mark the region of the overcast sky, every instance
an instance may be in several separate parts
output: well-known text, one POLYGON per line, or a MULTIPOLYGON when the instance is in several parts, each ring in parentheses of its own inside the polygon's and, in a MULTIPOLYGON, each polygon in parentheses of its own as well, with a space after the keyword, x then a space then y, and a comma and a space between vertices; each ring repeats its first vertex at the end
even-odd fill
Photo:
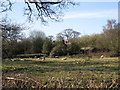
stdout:
MULTIPOLYGON (((45 32, 45 33, 47 36, 52 35, 56 36, 55 35, 61 32, 65 29, 72 29, 81 33, 81 35, 88 35, 100 33, 103 31, 103 26, 107 24, 107 20, 115 19, 118 20, 118 2, 88 2, 85 0, 86 2, 80 2, 80 5, 68 8, 70 9, 64 12, 64 14, 63 21, 59 22, 51 22, 49 23, 45 26, 40 23, 40 21, 37 21, 33 24, 26 23, 26 18, 27 17, 23 16, 23 8, 25 4, 22 3, 24 2, 17 2, 13 7, 13 11, 7 13, 9 18, 13 20, 13 22, 21 23, 25 23, 25 25, 31 26, 31 30, 25 30, 26 34, 28 34, 30 31, 35 30, 40 31, 38 30, 45 32)), ((106 1, 114 1, 112 0, 103 0, 106 1)), ((80 0, 77 0, 74 1, 79 1, 80 0)), ((93 1, 95 0, 90 0, 93 1)), ((5 15, 4 13, 3 16, 5 15)))

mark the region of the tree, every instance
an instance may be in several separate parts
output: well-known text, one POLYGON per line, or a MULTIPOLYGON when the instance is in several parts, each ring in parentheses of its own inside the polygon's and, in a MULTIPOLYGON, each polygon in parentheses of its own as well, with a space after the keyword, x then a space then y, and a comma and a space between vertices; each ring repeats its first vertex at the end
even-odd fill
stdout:
POLYGON ((39 38, 45 39, 46 37, 45 33, 41 31, 37 31, 33 30, 35 31, 31 31, 29 35, 29 39, 34 40, 32 39, 39 38))
POLYGON ((2 21, 1 19, 0 26, 1 24, 0 31, 1 33, 2 31, 2 52, 3 58, 11 58, 18 54, 16 51, 17 51, 17 41, 22 39, 22 35, 21 32, 24 28, 23 29, 20 25, 11 23, 10 21, 9 23, 7 19, 3 19, 2 21))
POLYGON ((43 45, 42 53, 43 52, 45 54, 49 55, 50 52, 52 48, 52 42, 50 40, 46 40, 43 45))
POLYGON ((90 45, 90 36, 89 35, 85 35, 81 37, 77 40, 81 47, 89 47, 90 45))
POLYGON ((44 42, 42 38, 38 37, 39 38, 35 38, 32 43, 33 47, 32 46, 33 52, 34 53, 41 53, 42 51, 42 47, 44 42))
POLYGON ((21 31, 25 29, 20 25, 18 24, 14 24, 10 22, 10 21, 5 18, 3 18, 0 23, 1 26, 0 29, 2 32, 2 39, 5 40, 14 41, 21 40, 22 39, 22 35, 21 31))
POLYGON ((106 46, 106 41, 104 37, 104 34, 97 34, 96 40, 96 44, 95 47, 101 50, 104 50, 106 48, 107 51, 108 47, 106 47, 107 45, 106 46))
POLYGON ((90 47, 91 47, 95 48, 96 46, 96 42, 99 35, 98 34, 94 34, 90 36, 90 40, 89 44, 90 42, 90 47))
POLYGON ((42 51, 42 47, 46 37, 45 33, 41 31, 33 31, 29 34, 31 35, 28 37, 31 41, 32 43, 32 53, 41 53, 42 51))
POLYGON ((67 40, 71 38, 72 38, 73 30, 74 29, 65 29, 63 32, 63 36, 66 37, 67 40))
POLYGON ((51 41, 53 41, 54 37, 55 36, 51 35, 47 37, 49 38, 48 39, 51 41))
POLYGON ((107 23, 107 25, 103 27, 103 33, 106 47, 107 48, 111 51, 112 51, 112 54, 115 55, 119 55, 118 53, 119 51, 119 47, 118 49, 120 41, 119 43, 118 41, 120 37, 119 34, 120 33, 120 29, 118 27, 118 23, 117 25, 116 20, 108 20, 107 23))
POLYGON ((2 56, 3 60, 5 58, 12 58, 16 56, 17 55, 16 51, 17 49, 16 45, 17 47, 17 42, 15 41, 3 41, 2 44, 2 56))
MULTIPOLYGON (((72 7, 72 5, 76 5, 76 3, 66 0, 53 0, 55 1, 47 0, 49 1, 41 0, 24 0, 24 1, 26 5, 25 10, 24 8, 24 13, 28 18, 30 22, 31 20, 32 22, 33 18, 39 19, 43 22, 46 22, 48 20, 52 20, 56 21, 60 20, 61 16, 63 16, 62 11, 63 10, 66 8, 67 8, 71 5, 72 7)), ((1 9, 0 7, 1 12, 6 12, 4 11, 12 10, 12 6, 13 6, 12 0, 8 0, 4 1, 0 1, 0 3, 1 9)))
POLYGON ((18 50, 19 54, 28 54, 33 53, 32 48, 32 43, 30 39, 29 38, 26 38, 22 39, 22 40, 18 42, 18 47, 19 49, 18 50))
POLYGON ((78 38, 81 33, 76 31, 71 32, 73 33, 73 38, 78 38))
POLYGON ((57 39, 63 40, 66 39, 68 40, 72 38, 78 38, 80 34, 79 32, 75 31, 72 29, 66 29, 62 32, 57 34, 57 39))
POLYGON ((64 37, 62 33, 58 33, 56 37, 56 40, 59 41, 63 41, 64 39, 64 37))

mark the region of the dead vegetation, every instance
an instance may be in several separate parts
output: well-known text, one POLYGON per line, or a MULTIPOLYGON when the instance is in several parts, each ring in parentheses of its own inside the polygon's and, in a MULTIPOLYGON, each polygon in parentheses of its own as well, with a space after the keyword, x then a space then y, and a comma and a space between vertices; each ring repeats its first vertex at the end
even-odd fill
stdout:
POLYGON ((2 84, 4 89, 7 88, 20 88, 24 89, 29 88, 39 88, 37 89, 46 88, 97 88, 95 89, 100 88, 98 89, 102 88, 111 89, 116 88, 116 90, 119 86, 118 80, 116 79, 111 80, 111 82, 109 81, 104 81, 98 82, 95 80, 89 79, 85 81, 81 79, 78 77, 75 78, 75 79, 67 77, 68 78, 59 78, 55 79, 54 77, 50 77, 49 76, 48 81, 37 81, 28 77, 27 74, 23 75, 16 74, 18 75, 7 77, 9 76, 4 75, 3 78, 3 82, 2 84))

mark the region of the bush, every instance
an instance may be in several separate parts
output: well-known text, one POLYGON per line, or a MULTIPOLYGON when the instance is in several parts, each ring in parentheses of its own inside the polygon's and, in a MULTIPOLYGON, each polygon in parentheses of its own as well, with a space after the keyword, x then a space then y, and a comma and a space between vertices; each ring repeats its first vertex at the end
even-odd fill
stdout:
POLYGON ((67 48, 67 50, 69 54, 69 55, 78 54, 80 49, 79 50, 79 46, 75 43, 71 43, 67 48))
POLYGON ((67 46, 65 45, 66 44, 60 43, 56 45, 52 50, 50 54, 50 57, 58 56, 62 56, 67 55, 67 46))

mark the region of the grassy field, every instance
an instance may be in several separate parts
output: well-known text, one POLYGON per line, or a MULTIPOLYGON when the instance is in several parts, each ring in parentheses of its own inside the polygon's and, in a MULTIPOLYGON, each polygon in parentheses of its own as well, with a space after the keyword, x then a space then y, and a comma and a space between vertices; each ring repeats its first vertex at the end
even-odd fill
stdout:
POLYGON ((2 69, 3 71, 3 87, 5 88, 10 87, 27 88, 25 87, 38 88, 118 88, 119 81, 118 80, 118 58, 105 58, 101 59, 97 58, 89 58, 91 59, 85 58, 67 58, 67 60, 62 60, 62 58, 46 58, 46 60, 44 61, 36 59, 28 58, 30 59, 25 59, 25 61, 3 61, 2 69), (10 78, 9 80, 7 79, 10 78))

